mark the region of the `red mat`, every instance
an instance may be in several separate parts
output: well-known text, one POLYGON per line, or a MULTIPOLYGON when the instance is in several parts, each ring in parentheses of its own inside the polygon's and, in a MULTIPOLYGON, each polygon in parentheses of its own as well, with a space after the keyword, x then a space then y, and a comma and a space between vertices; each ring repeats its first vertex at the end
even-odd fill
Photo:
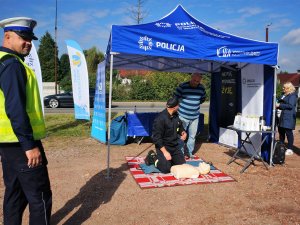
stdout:
MULTIPOLYGON (((154 188, 163 187, 180 186, 194 184, 204 184, 224 182, 230 182, 235 181, 234 179, 216 168, 212 169, 209 174, 205 175, 201 175, 197 178, 193 179, 177 179, 171 174, 156 173, 146 174, 144 172, 139 165, 144 163, 144 157, 125 157, 129 167, 131 173, 138 184, 141 188, 154 188)), ((194 161, 199 161, 199 158, 195 158, 194 161)))

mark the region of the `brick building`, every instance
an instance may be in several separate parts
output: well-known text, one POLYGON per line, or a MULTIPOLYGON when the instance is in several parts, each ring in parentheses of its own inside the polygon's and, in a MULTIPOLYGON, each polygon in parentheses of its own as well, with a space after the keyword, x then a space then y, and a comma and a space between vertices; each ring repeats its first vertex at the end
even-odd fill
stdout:
POLYGON ((280 83, 282 84, 286 82, 290 82, 295 86, 298 91, 298 97, 300 97, 300 70, 297 70, 297 73, 288 73, 278 74, 277 76, 280 83))

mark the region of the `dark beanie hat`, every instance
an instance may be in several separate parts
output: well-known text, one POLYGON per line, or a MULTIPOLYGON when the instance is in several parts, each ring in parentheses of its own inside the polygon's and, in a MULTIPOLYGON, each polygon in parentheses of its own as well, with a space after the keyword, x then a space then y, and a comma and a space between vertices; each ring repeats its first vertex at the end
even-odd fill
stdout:
POLYGON ((175 96, 171 97, 167 102, 167 108, 172 108, 178 105, 179 103, 179 102, 178 98, 175 96))

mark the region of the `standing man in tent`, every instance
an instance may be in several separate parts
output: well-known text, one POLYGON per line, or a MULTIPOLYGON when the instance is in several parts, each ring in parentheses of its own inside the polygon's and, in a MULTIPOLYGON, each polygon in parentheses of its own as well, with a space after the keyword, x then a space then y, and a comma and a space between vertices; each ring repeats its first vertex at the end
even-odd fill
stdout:
POLYGON ((45 127, 37 80, 34 71, 24 63, 24 57, 28 55, 32 47, 31 40, 37 40, 32 30, 36 25, 36 21, 30 18, 24 17, 16 17, 0 21, 0 25, 4 30, 4 34, 3 45, 0 49, 0 150, 5 188, 3 207, 4 225, 21 225, 23 212, 29 203, 30 221, 30 225, 46 225, 50 224, 50 220, 52 203, 52 195, 47 167, 47 161, 42 144, 40 140, 46 136, 45 127))
POLYGON ((202 76, 200 73, 193 73, 191 77, 190 81, 185 82, 180 84, 176 89, 174 95, 178 97, 181 101, 179 107, 179 117, 183 124, 184 129, 188 132, 188 139, 186 145, 187 151, 186 153, 184 144, 181 149, 185 155, 187 159, 194 157, 193 153, 195 144, 195 137, 197 133, 199 119, 200 111, 199 113, 200 108, 200 104, 204 102, 206 98, 206 92, 204 86, 201 84, 202 76))

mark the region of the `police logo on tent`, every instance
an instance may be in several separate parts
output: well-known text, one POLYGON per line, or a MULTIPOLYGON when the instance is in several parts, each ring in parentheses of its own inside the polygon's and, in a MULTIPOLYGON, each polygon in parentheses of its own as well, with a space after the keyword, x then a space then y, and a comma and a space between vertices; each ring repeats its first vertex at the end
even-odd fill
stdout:
POLYGON ((217 56, 220 57, 230 57, 231 55, 231 51, 228 47, 227 49, 227 46, 224 46, 217 49, 217 56))
POLYGON ((153 39, 146 36, 143 37, 140 37, 139 42, 138 40, 139 46, 139 48, 145 50, 145 51, 150 50, 151 50, 153 45, 152 40, 153 39))

